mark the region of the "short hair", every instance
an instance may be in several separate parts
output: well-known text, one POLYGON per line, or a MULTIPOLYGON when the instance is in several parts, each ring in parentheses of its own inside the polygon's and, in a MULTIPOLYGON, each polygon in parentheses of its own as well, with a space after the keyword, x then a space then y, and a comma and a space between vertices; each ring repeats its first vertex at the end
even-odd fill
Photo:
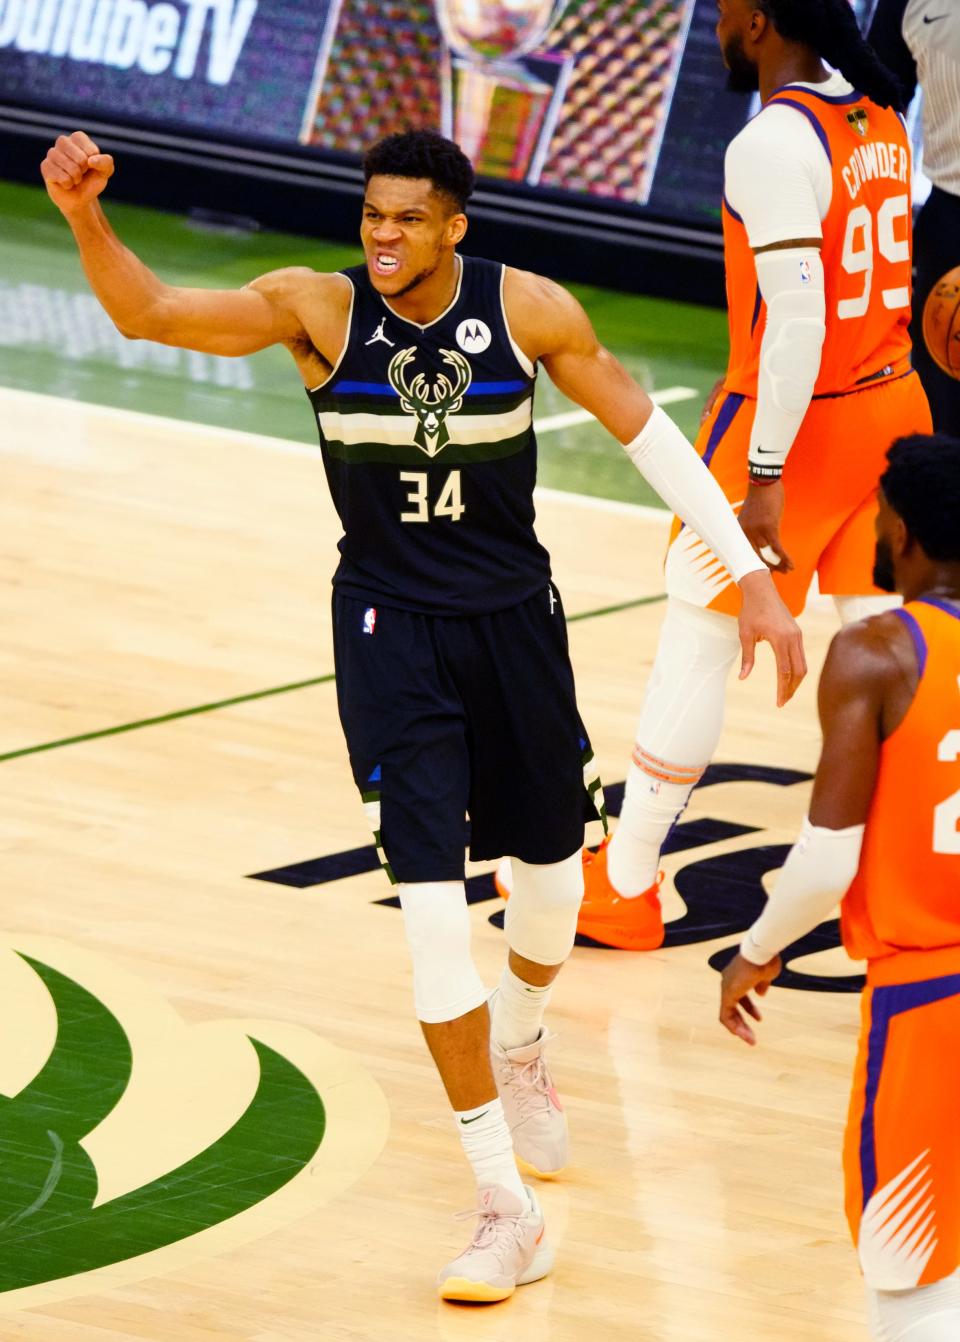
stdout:
POLYGON ((861 34, 850 0, 758 0, 758 8, 770 18, 779 34, 785 39, 809 45, 852 83, 855 88, 880 106, 904 111, 905 103, 903 91, 898 81, 861 34))
POLYGON ((364 179, 367 184, 374 175, 380 175, 429 180, 436 191, 446 196, 462 213, 474 188, 475 174, 470 161, 457 144, 431 129, 416 129, 390 135, 380 140, 367 151, 363 159, 364 179))
POLYGON ((942 433, 902 437, 894 443, 887 454, 888 466, 879 481, 886 500, 930 559, 943 562, 960 562, 960 439, 942 433))

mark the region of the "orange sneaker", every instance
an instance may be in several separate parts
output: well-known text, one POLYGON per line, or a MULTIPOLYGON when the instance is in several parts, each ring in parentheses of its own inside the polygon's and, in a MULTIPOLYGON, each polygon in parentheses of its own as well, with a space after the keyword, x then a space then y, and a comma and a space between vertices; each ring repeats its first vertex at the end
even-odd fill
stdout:
POLYGON ((659 896, 663 875, 661 871, 649 889, 634 898, 625 899, 611 886, 607 873, 607 859, 608 837, 595 853, 584 849, 585 894, 577 924, 577 932, 603 945, 619 949, 639 951, 658 949, 663 943, 665 933, 659 896))

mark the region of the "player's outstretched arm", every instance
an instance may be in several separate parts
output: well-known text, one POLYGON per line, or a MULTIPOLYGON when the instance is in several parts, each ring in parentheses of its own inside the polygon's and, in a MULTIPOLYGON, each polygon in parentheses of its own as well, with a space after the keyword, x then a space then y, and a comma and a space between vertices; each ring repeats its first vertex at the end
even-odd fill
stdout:
POLYGON ((280 342, 291 343, 302 337, 302 327, 291 297, 297 282, 313 272, 279 271, 241 290, 221 291, 167 286, 117 238, 97 200, 115 170, 113 157, 102 153, 90 137, 81 131, 57 138, 40 167, 48 194, 67 219, 76 240, 84 270, 94 294, 122 334, 222 355, 243 355, 280 342))
POLYGON ((780 972, 780 952, 826 920, 846 892, 858 868, 865 823, 876 782, 881 741, 886 732, 885 716, 892 695, 904 680, 910 653, 898 658, 896 617, 887 616, 847 627, 834 636, 819 685, 819 708, 823 740, 810 811, 762 914, 745 935, 739 952, 723 969, 719 1022, 731 1033, 752 1045, 756 1043, 754 1031, 744 1014, 762 1019, 749 993, 763 994, 780 972))
POLYGON ((751 673, 757 641, 770 642, 778 667, 778 705, 786 704, 807 672, 800 631, 776 591, 766 567, 750 545, 720 487, 677 427, 600 343, 583 308, 563 287, 541 277, 510 269, 505 284, 505 302, 513 336, 532 361, 540 360, 559 389, 594 415, 613 434, 657 493, 718 556, 741 587, 743 598, 740 627, 743 656, 741 678, 751 673))

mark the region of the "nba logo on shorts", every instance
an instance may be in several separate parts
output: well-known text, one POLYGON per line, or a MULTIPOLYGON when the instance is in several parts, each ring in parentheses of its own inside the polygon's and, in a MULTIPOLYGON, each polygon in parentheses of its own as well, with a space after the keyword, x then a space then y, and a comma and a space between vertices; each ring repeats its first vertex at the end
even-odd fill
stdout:
POLYGON ((370 607, 365 611, 363 619, 363 634, 373 635, 375 631, 375 626, 377 615, 375 607, 370 607))
POLYGON ((812 277, 810 262, 805 259, 800 262, 800 280, 802 284, 810 284, 812 277))

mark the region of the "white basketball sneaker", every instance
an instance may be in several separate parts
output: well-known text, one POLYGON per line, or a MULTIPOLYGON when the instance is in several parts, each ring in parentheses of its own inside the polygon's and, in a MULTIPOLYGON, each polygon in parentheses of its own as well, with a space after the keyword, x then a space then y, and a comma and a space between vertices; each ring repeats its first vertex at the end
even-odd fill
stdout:
POLYGON ((480 1217, 470 1244, 463 1253, 444 1267, 438 1277, 438 1288, 441 1299, 470 1302, 496 1302, 509 1298, 518 1286, 538 1280, 547 1275, 553 1267, 554 1254, 545 1237, 544 1217, 531 1189, 525 1190, 528 1201, 525 1206, 508 1188, 498 1185, 479 1188, 477 1210, 461 1213, 460 1218, 480 1217))
POLYGON ((540 1037, 532 1044, 505 1051, 491 1039, 491 1060, 494 1077, 512 1138, 518 1163, 540 1178, 550 1178, 562 1172, 568 1161, 568 1138, 566 1117, 546 1063, 545 1054, 546 1045, 553 1036, 541 1028, 540 1037))

